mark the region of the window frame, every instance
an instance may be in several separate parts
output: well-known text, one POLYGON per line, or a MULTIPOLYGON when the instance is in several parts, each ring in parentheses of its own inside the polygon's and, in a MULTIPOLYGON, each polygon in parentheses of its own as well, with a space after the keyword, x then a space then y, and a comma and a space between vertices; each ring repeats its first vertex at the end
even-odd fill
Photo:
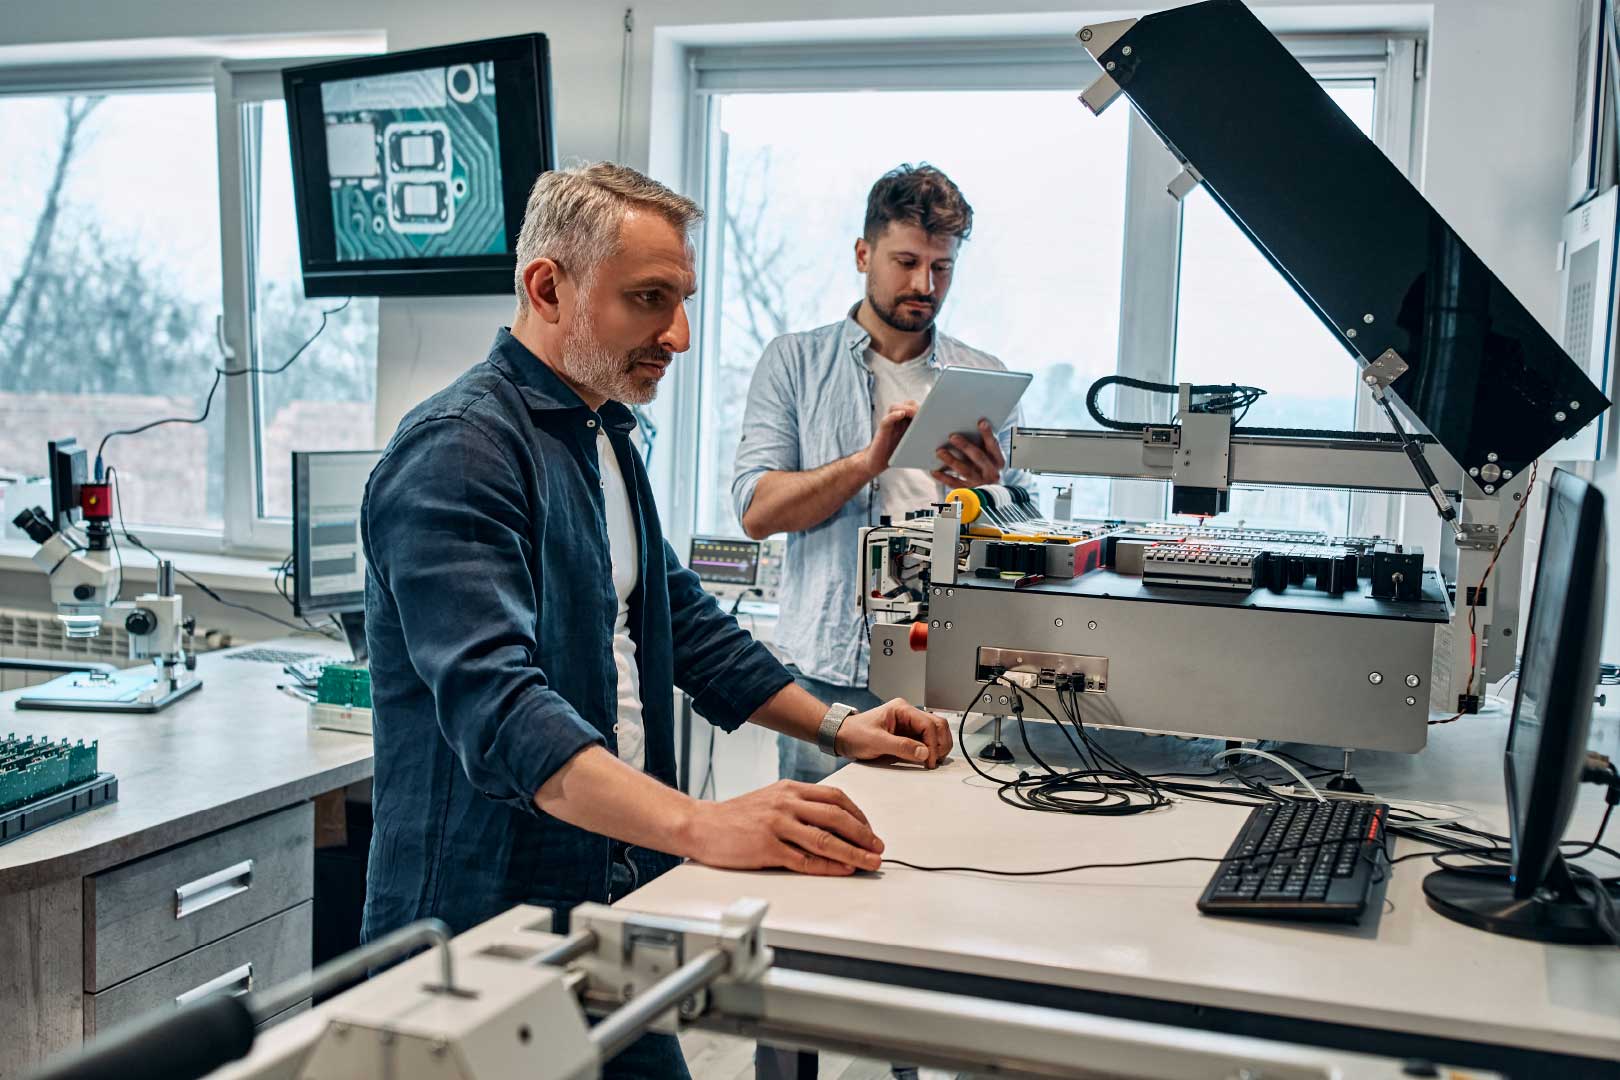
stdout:
MULTIPOLYGON (((0 97, 96 93, 216 91, 216 60, 134 60, 114 63, 70 63, 0 69, 0 97)), ((225 504, 222 508, 222 524, 219 530, 139 523, 142 541, 164 550, 212 553, 226 553, 230 514, 229 441, 233 421, 227 397, 225 418, 226 442, 225 504)), ((55 435, 69 436, 74 432, 41 433, 41 462, 46 441, 55 435)), ((229 273, 228 258, 222 271, 229 273)), ((223 145, 216 149, 222 158, 223 145)))
MULTIPOLYGON (((687 100, 678 175, 683 189, 708 210, 710 222, 724 199, 717 103, 726 93, 940 89, 1080 89, 1102 73, 1090 56, 1066 34, 967 40, 837 42, 829 44, 696 46, 685 50, 687 100)), ((1118 374, 1173 383, 1181 237, 1181 204, 1165 195, 1165 186, 1181 167, 1133 109, 1128 143, 1118 374)), ((1416 83, 1422 78, 1426 34, 1380 33, 1280 35, 1282 42, 1317 80, 1372 81, 1375 89, 1375 140, 1403 173, 1418 182, 1424 103, 1416 83)), ((693 325, 696 363, 678 366, 670 405, 671 473, 694 481, 671 484, 668 524, 672 542, 682 551, 697 524, 706 375, 716 361, 718 335, 707 332, 719 325, 721 229, 706 229, 697 256, 701 299, 693 325)), ((1350 523, 1353 533, 1399 536, 1405 523, 1403 497, 1352 493, 1350 523)), ((1169 489, 1159 482, 1114 480, 1110 502, 1111 516, 1150 519, 1166 513, 1169 489)), ((1126 407, 1167 420, 1169 402, 1132 392, 1126 407)), ((1363 392, 1357 398, 1357 429, 1374 430, 1382 421, 1363 392)), ((1355 365, 1346 364, 1345 378, 1356 379, 1355 365)))
MULTIPOLYGON (((214 58, 73 62, 0 68, 0 96, 208 89, 214 96, 222 288, 216 318, 216 338, 223 347, 218 362, 239 365, 252 359, 254 243, 248 211, 252 197, 246 186, 251 176, 242 106, 282 98, 281 70, 287 66, 342 59, 355 54, 313 54, 249 60, 221 60, 214 58)), ((259 515, 262 500, 256 377, 225 379, 213 406, 224 411, 224 501, 218 530, 140 523, 142 539, 163 551, 253 556, 279 556, 291 548, 290 520, 259 515)))
MULTIPOLYGON (((290 65, 322 62, 340 57, 302 57, 295 59, 270 59, 220 62, 215 70, 220 152, 220 193, 224 299, 223 336, 237 366, 256 362, 256 291, 257 241, 252 210, 257 202, 257 144, 248 128, 246 107, 284 99, 281 69, 290 65)), ((226 501, 224 546, 229 552, 279 554, 291 549, 291 518, 263 515, 262 418, 259 374, 228 380, 226 501)))

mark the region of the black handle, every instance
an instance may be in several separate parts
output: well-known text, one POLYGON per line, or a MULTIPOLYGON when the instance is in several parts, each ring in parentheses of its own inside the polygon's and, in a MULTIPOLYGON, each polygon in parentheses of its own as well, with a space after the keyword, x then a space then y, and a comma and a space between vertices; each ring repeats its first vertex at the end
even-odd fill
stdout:
POLYGON ((215 996, 176 1011, 122 1025, 91 1041, 84 1050, 68 1054, 34 1074, 32 1080, 194 1080, 246 1055, 255 1041, 254 1018, 240 997, 215 996))

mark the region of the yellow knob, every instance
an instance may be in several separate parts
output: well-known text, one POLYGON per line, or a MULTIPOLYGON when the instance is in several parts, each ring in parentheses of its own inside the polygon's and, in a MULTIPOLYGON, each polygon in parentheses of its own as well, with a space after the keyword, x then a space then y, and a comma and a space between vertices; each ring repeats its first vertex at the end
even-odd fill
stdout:
POLYGON ((969 524, 978 518, 982 509, 982 503, 977 493, 972 488, 959 488, 951 491, 946 497, 946 501, 960 504, 960 519, 965 524, 969 524))

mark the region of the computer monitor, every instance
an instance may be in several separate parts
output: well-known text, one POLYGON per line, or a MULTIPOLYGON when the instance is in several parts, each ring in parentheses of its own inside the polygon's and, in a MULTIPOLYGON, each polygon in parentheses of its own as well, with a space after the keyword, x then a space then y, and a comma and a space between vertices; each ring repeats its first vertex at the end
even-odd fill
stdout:
POLYGON ((366 564, 360 537, 361 510, 367 478, 382 455, 380 451, 293 452, 293 608, 298 617, 338 615, 357 659, 364 659, 363 613, 366 564))
POLYGON ((1520 674, 1504 761, 1511 840, 1511 865, 1494 872, 1492 867, 1438 870, 1425 879, 1424 890, 1431 906, 1446 916, 1490 932, 1561 943, 1610 943, 1592 915, 1591 900, 1578 894, 1559 848, 1575 805, 1587 747, 1605 615, 1606 559, 1603 496, 1595 487, 1561 469, 1552 473, 1540 553, 1520 662, 1520 674))
POLYGON ((516 36, 286 69, 283 74, 305 295, 451 295, 511 292, 517 239, 530 189, 539 175, 556 165, 547 38, 542 33, 516 36))
POLYGON ((709 591, 720 595, 739 596, 746 594, 757 586, 760 566, 761 542, 737 538, 706 536, 694 536, 691 541, 688 568, 697 574, 709 591))

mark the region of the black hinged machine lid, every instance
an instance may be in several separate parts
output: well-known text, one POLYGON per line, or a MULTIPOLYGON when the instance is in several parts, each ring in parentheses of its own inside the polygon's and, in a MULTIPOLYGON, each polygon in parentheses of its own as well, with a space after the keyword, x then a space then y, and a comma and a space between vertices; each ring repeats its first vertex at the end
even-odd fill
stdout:
POLYGON ((1083 97, 1096 110, 1120 91, 1346 347, 1366 364, 1385 358, 1378 370, 1406 368, 1389 388, 1462 466, 1517 471, 1597 417, 1610 403, 1579 367, 1391 162, 1239 0, 1210 0, 1135 20, 1086 28, 1079 35, 1106 73, 1083 97))

